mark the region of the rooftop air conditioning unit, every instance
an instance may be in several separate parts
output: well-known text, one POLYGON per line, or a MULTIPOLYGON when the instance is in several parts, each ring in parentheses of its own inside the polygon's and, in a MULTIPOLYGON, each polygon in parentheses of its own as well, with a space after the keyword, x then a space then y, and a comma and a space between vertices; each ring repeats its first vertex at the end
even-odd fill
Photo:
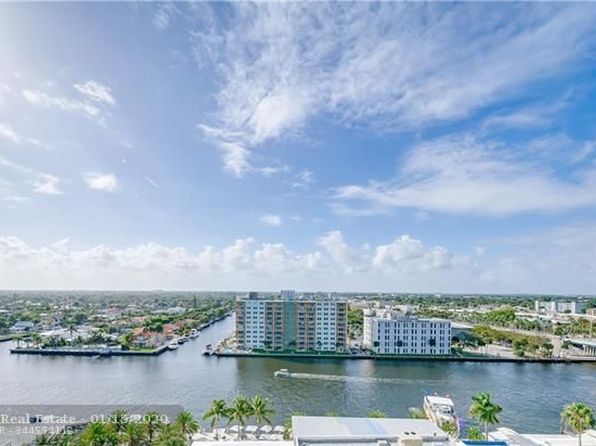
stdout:
POLYGON ((399 446, 423 446, 423 441, 421 437, 419 436, 414 435, 410 435, 406 437, 401 437, 399 440, 399 446))

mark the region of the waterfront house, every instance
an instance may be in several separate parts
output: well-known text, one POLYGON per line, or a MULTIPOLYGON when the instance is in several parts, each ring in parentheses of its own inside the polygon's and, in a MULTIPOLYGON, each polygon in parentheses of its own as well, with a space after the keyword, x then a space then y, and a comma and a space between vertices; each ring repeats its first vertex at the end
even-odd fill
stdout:
POLYGON ((134 348, 154 348, 164 343, 166 338, 162 335, 151 331, 143 327, 139 327, 132 331, 132 343, 134 348))
POLYGON ((16 333, 29 332, 34 330, 35 329, 35 325, 33 322, 29 321, 19 321, 9 328, 10 332, 16 333))

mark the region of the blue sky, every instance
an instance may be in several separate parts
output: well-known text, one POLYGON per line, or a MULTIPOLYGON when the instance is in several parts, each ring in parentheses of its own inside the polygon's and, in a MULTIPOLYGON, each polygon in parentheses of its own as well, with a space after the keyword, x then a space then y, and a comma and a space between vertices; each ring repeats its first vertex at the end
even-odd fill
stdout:
POLYGON ((0 4, 0 282, 4 288, 249 289, 361 290, 459 292, 593 293, 596 285, 596 28, 596 8, 590 4, 496 3, 492 4, 302 3, 156 3, 0 4))

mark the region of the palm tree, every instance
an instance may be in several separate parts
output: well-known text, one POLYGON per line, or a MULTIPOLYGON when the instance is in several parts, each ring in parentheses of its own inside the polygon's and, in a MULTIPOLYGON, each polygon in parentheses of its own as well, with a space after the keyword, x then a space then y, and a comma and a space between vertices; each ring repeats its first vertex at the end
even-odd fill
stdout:
POLYGON ((89 423, 84 430, 81 435, 81 444, 84 446, 103 446, 110 443, 111 437, 111 432, 108 425, 100 421, 98 421, 89 423))
POLYGON ((385 418, 387 417, 386 413, 380 410, 376 409, 371 411, 367 414, 368 419, 369 418, 385 418))
POLYGON ((188 446, 187 440, 177 424, 162 424, 159 430, 159 435, 157 439, 156 446, 188 446))
MULTIPOLYGON (((211 428, 213 429, 219 423, 222 418, 227 417, 228 409, 224 400, 213 400, 211 407, 203 416, 203 420, 211 419, 211 428)), ((218 440, 218 433, 216 429, 215 439, 218 440)))
POLYGON ((283 439, 286 440, 290 440, 292 437, 293 433, 292 416, 302 416, 305 414, 302 412, 298 411, 296 412, 292 412, 291 416, 286 419, 283 426, 284 427, 283 434, 283 439))
POLYGON ((578 445, 582 446, 582 434, 585 430, 594 426, 595 422, 593 410, 585 404, 580 402, 574 402, 564 407, 564 409, 561 414, 562 421, 571 431, 578 434, 578 445))
POLYGON ((126 429, 128 423, 127 418, 127 412, 122 409, 114 410, 110 416, 111 424, 113 428, 117 434, 122 434, 126 429))
POLYGON ((265 421, 267 424, 271 424, 269 417, 274 414, 274 410, 270 406, 268 400, 264 399, 261 395, 255 395, 251 403, 252 409, 252 414, 254 417, 257 424, 263 424, 265 421))
POLYGON ((472 404, 470 407, 469 412, 470 416, 474 418, 484 426, 485 439, 488 440, 488 429, 490 424, 495 424, 499 423, 498 413, 502 412, 502 407, 492 402, 489 393, 480 393, 472 397, 472 404))
POLYGON ((54 446, 80 446, 80 440, 79 435, 71 431, 67 431, 60 434, 56 439, 54 446))
POLYGON ((197 421, 193 415, 188 411, 183 411, 178 414, 176 421, 177 425, 184 436, 190 439, 192 434, 196 433, 199 429, 199 425, 197 421))
POLYGON ((126 446, 140 446, 145 443, 146 433, 144 427, 141 423, 137 422, 129 422, 126 426, 124 431, 121 436, 122 441, 128 445, 126 446))
POLYGON ((69 324, 68 328, 69 336, 69 340, 71 345, 73 345, 75 344, 73 336, 73 333, 77 331, 75 326, 73 324, 69 324))
POLYGON ((252 406, 250 401, 243 397, 236 397, 233 402, 232 406, 228 408, 226 416, 230 422, 234 421, 238 423, 239 427, 238 438, 241 439, 243 438, 243 431, 247 421, 253 414, 252 406))
POLYGON ((152 443, 155 435, 163 423, 162 423, 160 414, 154 411, 147 413, 144 418, 145 423, 145 427, 147 434, 149 444, 152 443))
POLYGON ((55 440, 54 435, 51 434, 46 432, 36 437, 33 443, 33 445, 38 446, 53 446, 55 440))

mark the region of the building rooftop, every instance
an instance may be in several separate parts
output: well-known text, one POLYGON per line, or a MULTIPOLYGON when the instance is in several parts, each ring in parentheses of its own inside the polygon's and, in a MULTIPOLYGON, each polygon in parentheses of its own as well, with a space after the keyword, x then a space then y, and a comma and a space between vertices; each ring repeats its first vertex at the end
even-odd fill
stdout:
POLYGON ((454 406, 453 402, 450 398, 446 397, 434 396, 426 396, 425 398, 427 399, 430 404, 443 405, 454 406))
POLYGON ((292 420, 294 437, 299 445, 312 443, 323 444, 363 444, 376 443, 380 440, 388 440, 393 441, 406 438, 420 438, 425 442, 446 442, 450 439, 447 434, 431 422, 427 420, 415 419, 373 418, 323 417, 295 416, 292 420))
MULTIPOLYGON (((495 431, 489 433, 489 438, 500 441, 504 441, 510 446, 575 446, 579 443, 577 436, 562 434, 521 434, 512 429, 506 428, 500 428, 495 431)), ((582 434, 582 446, 596 446, 596 430, 588 430, 582 434)))

